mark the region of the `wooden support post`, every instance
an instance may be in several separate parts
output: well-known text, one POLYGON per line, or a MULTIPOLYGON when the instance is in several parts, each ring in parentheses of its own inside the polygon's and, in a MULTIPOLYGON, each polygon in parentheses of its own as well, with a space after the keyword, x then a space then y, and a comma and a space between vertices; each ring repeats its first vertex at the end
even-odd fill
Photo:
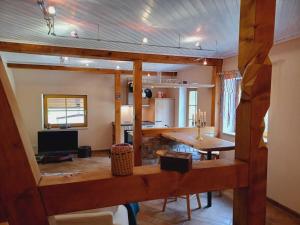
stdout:
POLYGON ((0 189, 0 199, 7 216, 8 221, 10 225, 25 225, 29 224, 36 225, 48 225, 48 222, 42 200, 38 190, 37 185, 40 179, 40 174, 29 139, 23 126, 20 113, 18 109, 16 100, 2 61, 0 57, 0 116, 1 120, 0 133, 1 138, 0 145, 0 178, 1 182, 0 189))
POLYGON ((142 163, 141 148, 142 150, 142 60, 138 60, 134 61, 133 87, 134 103, 134 136, 133 140, 134 154, 134 162, 135 166, 140 166, 142 163))
POLYGON ((2 203, 0 199, 0 224, 6 221, 7 221, 7 217, 2 203))
POLYGON ((268 109, 270 101, 271 75, 272 66, 268 56, 270 50, 273 44, 276 5, 275 0, 241 0, 240 20, 239 51, 239 69, 243 77, 242 84, 242 94, 241 101, 237 109, 236 128, 236 153, 235 157, 248 163, 249 169, 249 185, 247 188, 237 189, 234 192, 234 225, 265 225, 266 215, 266 191, 267 169, 267 148, 264 143, 263 139, 264 123, 264 117, 268 109))
POLYGON ((221 83, 219 74, 222 70, 222 64, 215 66, 213 66, 212 84, 214 84, 215 85, 212 90, 212 95, 211 114, 211 126, 214 126, 215 128, 215 135, 216 137, 220 137, 220 123, 221 97, 221 83))
POLYGON ((120 72, 116 71, 115 76, 115 133, 114 138, 115 136, 115 143, 118 144, 121 142, 121 76, 120 72))

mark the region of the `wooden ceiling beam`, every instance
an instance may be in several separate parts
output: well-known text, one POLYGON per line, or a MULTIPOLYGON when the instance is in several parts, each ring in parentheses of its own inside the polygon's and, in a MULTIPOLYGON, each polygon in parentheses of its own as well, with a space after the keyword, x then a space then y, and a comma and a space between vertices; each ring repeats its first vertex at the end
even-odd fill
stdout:
MULTIPOLYGON (((100 74, 105 75, 114 75, 118 72, 122 75, 133 75, 133 71, 131 70, 119 70, 111 69, 99 68, 81 67, 67 66, 49 65, 33 64, 13 63, 6 63, 9 68, 19 69, 23 69, 44 70, 50 70, 65 71, 80 72, 84 72, 100 74)), ((143 76, 148 76, 146 75, 154 76, 158 75, 158 72, 154 71, 143 71, 143 76)), ((161 72, 162 76, 177 76, 177 72, 161 72)))
MULTIPOLYGON (((23 43, 5 42, 1 41, 0 44, 0 51, 9 52, 23 53, 32 54, 49 55, 64 56, 75 57, 88 58, 103 59, 112 60, 127 61, 142 60, 143 62, 156 63, 184 64, 194 64, 203 65, 204 58, 185 56, 161 55, 157 54, 141 53, 123 52, 95 49, 89 49, 57 46, 29 44, 23 43)), ((222 59, 206 58, 207 66, 214 66, 218 65, 222 63, 222 59)))

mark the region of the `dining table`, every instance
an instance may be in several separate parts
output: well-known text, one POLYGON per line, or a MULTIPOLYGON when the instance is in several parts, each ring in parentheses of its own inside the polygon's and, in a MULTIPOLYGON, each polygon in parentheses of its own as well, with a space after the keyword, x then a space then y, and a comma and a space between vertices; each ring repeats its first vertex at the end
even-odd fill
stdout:
MULTIPOLYGON (((201 153, 205 152, 207 155, 207 160, 211 160, 213 152, 218 152, 234 150, 235 148, 235 143, 215 137, 204 132, 201 136, 201 140, 196 138, 197 134, 197 130, 196 129, 192 129, 190 130, 175 131, 167 132, 162 132, 161 136, 168 139, 191 147, 197 151, 201 153)), ((207 192, 207 207, 211 207, 212 205, 212 192, 207 192)))

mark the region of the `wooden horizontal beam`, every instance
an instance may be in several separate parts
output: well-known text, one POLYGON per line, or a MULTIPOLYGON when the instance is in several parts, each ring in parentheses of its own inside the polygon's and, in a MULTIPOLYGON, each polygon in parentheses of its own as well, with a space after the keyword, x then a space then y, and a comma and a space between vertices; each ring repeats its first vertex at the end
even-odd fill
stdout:
MULTIPOLYGON (((13 63, 6 63, 9 68, 19 69, 23 69, 44 70, 64 71, 79 72, 84 72, 100 74, 105 75, 114 75, 118 72, 122 75, 133 75, 133 71, 131 70, 117 70, 113 69, 97 68, 83 67, 65 66, 49 65, 33 64, 13 63)), ((159 72, 153 71, 143 71, 143 76, 149 75, 152 76, 157 76, 159 72)), ((177 72, 161 72, 162 77, 163 76, 177 76, 177 72)))
POLYGON ((193 164, 193 169, 186 173, 180 173, 172 171, 161 171, 158 165, 134 167, 134 172, 132 176, 126 176, 116 177, 112 176, 109 167, 108 169, 78 173, 64 176, 48 176, 42 177, 39 188, 44 204, 48 216, 76 211, 105 207, 132 202, 136 202, 164 198, 170 196, 177 196, 189 193, 198 193, 217 190, 233 188, 240 188, 248 186, 248 165, 242 161, 232 160, 209 160, 198 162, 193 164))
MULTIPOLYGON (((123 52, 95 49, 89 49, 69 47, 30 44, 9 42, 5 42, 1 41, 0 44, 0 51, 8 52, 25 53, 32 54, 49 55, 66 56, 75 57, 90 58, 103 59, 114 60, 127 61, 142 60, 143 62, 156 63, 186 64, 196 64, 203 65, 204 58, 184 56, 163 55, 155 54, 141 53, 123 52)), ((222 59, 206 58, 207 66, 213 66, 218 65, 222 63, 222 59)))
MULTIPOLYGON (((162 133, 173 132, 182 132, 195 130, 195 134, 196 132, 196 128, 190 127, 173 127, 171 128, 144 128, 142 129, 142 133, 143 137, 150 137, 161 136, 162 133)), ((214 127, 204 127, 206 128, 201 128, 202 133, 214 133, 214 127)))

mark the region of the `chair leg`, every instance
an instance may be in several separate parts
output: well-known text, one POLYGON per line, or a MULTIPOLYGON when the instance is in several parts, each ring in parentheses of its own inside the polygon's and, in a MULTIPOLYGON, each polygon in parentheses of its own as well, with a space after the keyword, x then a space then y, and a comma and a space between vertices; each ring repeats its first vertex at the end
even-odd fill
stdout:
POLYGON ((190 203, 190 196, 188 193, 186 196, 187 206, 188 221, 189 220, 191 220, 191 216, 190 203))
POLYGON ((165 198, 164 201, 163 207, 162 211, 164 212, 165 210, 168 198, 165 198))
POLYGON ((201 208, 202 207, 201 204, 199 193, 196 194, 196 195, 198 206, 198 208, 201 208))

